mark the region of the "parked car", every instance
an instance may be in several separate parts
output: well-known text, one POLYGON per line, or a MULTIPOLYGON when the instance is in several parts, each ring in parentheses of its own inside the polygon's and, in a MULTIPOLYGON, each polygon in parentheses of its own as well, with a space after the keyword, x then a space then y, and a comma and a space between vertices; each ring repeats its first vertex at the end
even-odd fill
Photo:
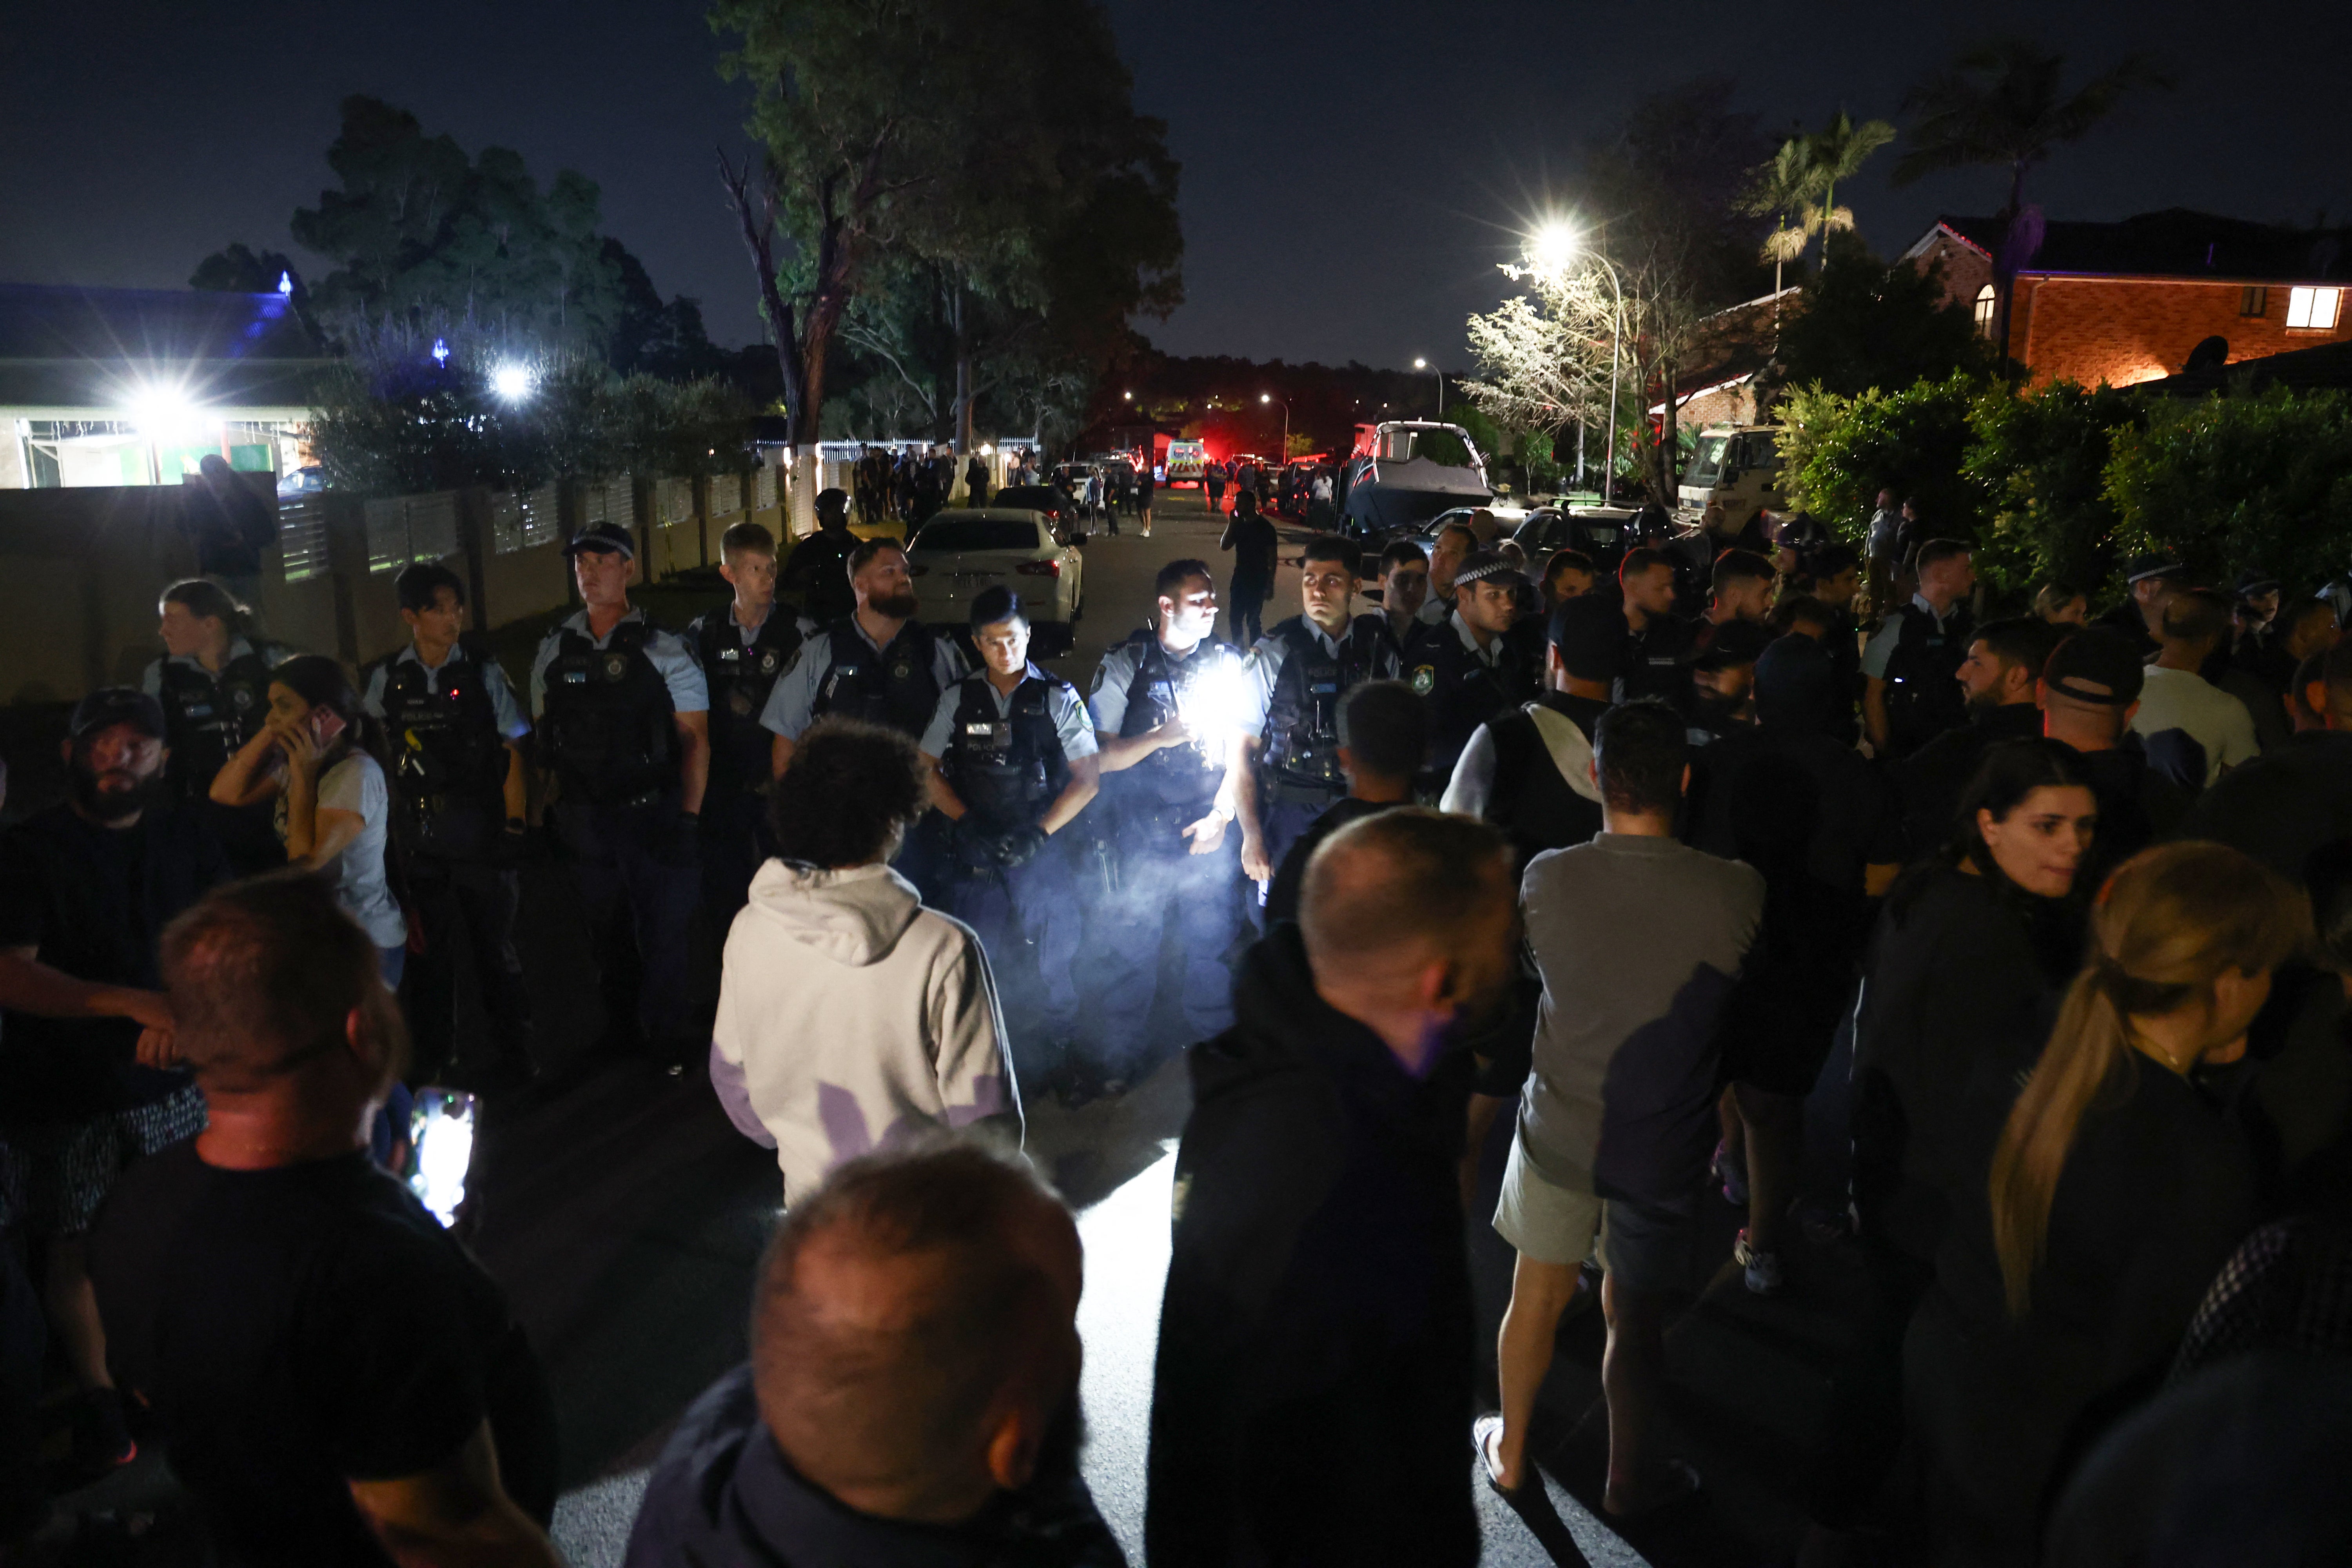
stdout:
POLYGON ((277 494, 283 499, 321 494, 325 489, 322 467, 312 465, 291 470, 278 479, 276 487, 277 494))
POLYGON ((1471 527, 1482 546, 1490 546, 1501 538, 1511 537, 1528 514, 1525 510, 1507 500, 1498 500, 1482 507, 1455 507, 1433 515, 1405 531, 1429 545, 1444 528, 1458 523, 1471 527))
POLYGON ((907 550, 910 574, 917 578, 925 622, 947 628, 963 628, 972 599, 990 587, 1005 586, 1021 595, 1035 636, 1035 650, 1044 657, 1068 650, 1075 643, 1075 625, 1083 610, 1083 554, 1075 545, 1059 542, 1044 513, 1024 508, 992 506, 983 509, 954 509, 938 512, 918 531, 907 550))
POLYGON ((1086 537, 1080 508, 1075 496, 1054 484, 1034 484, 1005 487, 991 497, 991 509, 1032 510, 1044 515, 1058 542, 1074 543, 1086 537))
POLYGON ((1584 553, 1602 574, 1613 575, 1633 542, 1633 514, 1627 509, 1543 507, 1530 512, 1511 535, 1528 557, 1531 572, 1539 582, 1551 556, 1559 550, 1572 548, 1584 553))
POLYGON ((1487 480, 1483 458, 1466 432, 1459 426, 1432 421, 1391 421, 1357 426, 1353 448, 1341 476, 1339 506, 1344 533, 1369 541, 1387 537, 1447 510, 1487 504, 1496 493, 1487 480))

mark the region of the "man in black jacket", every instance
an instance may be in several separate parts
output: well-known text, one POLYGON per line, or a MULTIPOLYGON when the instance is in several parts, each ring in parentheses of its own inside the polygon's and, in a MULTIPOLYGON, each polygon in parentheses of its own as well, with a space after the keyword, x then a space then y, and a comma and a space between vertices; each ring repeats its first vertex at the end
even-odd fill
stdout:
POLYGON ((1298 925, 1283 924, 1251 951, 1236 986, 1237 1026, 1192 1055, 1195 1104, 1178 1158, 1176 1226, 1156 1364, 1145 1542, 1154 1568, 1195 1564, 1336 1563, 1441 1568, 1475 1563, 1480 1544, 1460 1439, 1472 1402, 1474 1321, 1455 1173, 1470 1062, 1454 1046, 1500 996, 1511 969, 1516 918, 1507 842, 1483 823, 1401 807, 1350 825, 1331 837, 1308 868, 1298 925))
POLYGON ((1894 781, 1902 809, 1903 828, 1909 857, 1916 858, 1939 847, 1950 835, 1960 798, 1989 747, 2002 742, 2033 737, 2042 733, 2042 717, 2035 696, 2043 666, 2061 639, 2059 627, 2031 616, 1991 621, 1972 633, 1956 679, 1965 698, 1969 723, 1934 737, 1894 768, 1894 781))

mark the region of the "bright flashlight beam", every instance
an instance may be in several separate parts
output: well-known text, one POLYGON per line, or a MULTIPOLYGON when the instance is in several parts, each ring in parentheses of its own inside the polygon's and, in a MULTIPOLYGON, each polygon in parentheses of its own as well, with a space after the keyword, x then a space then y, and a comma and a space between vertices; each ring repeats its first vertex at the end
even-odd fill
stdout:
POLYGON ((497 395, 507 401, 519 401, 529 396, 533 388, 534 379, 530 370, 518 363, 503 363, 494 369, 490 377, 492 389, 497 395))
POLYGON ((1225 765, 1227 748, 1232 736, 1249 712, 1247 677, 1237 664, 1215 675, 1203 678, 1178 690, 1178 715, 1192 731, 1206 768, 1220 770, 1225 765))

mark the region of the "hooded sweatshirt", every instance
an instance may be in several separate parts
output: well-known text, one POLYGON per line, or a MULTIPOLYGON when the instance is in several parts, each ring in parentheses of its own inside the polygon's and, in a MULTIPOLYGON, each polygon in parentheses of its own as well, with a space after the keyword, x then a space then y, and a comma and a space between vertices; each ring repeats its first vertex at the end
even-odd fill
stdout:
POLYGON ((1282 923, 1249 952, 1235 984, 1236 1027, 1190 1053, 1195 1103, 1179 1150, 1173 1248, 1160 1321, 1152 1404, 1146 1542, 1153 1567, 1307 1561, 1437 1568, 1475 1563, 1480 1544, 1462 1449, 1473 1412, 1474 1321, 1456 1175, 1471 1067, 1465 1051, 1451 1051, 1427 1080, 1413 1079, 1373 1031, 1328 1005, 1316 991, 1297 927, 1282 923))
POLYGON ((922 905, 915 888, 885 865, 825 871, 772 858, 758 872, 728 938, 713 1044, 714 1060, 740 1071, 751 1110, 775 1142, 788 1204, 807 1195, 835 1166, 921 1131, 1005 1117, 1017 1137, 1022 1114, 992 979, 982 947, 970 927, 922 905))

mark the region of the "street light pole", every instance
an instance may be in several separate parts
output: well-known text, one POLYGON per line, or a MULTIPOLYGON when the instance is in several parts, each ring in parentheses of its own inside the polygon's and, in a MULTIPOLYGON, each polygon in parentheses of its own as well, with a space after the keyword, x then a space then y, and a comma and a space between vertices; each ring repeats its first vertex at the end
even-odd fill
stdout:
POLYGON ((1605 258, 1595 251, 1592 258, 1601 263, 1612 281, 1614 304, 1612 315, 1611 395, 1602 489, 1602 504, 1609 504, 1612 493, 1619 390, 1620 350, 1623 312, 1622 290, 1614 268, 1605 258))
POLYGON ((1280 457, 1283 463, 1286 464, 1289 459, 1287 446, 1290 415, 1286 400, 1274 397, 1270 395, 1261 393, 1261 404, 1279 403, 1284 410, 1284 427, 1283 441, 1280 457))
POLYGON ((1433 368, 1424 358, 1417 357, 1413 363, 1415 370, 1431 369, 1435 375, 1437 394, 1436 407, 1438 416, 1442 419, 1444 409, 1444 387, 1442 369, 1433 368))
MULTIPOLYGON (((1608 414, 1607 445, 1601 491, 1605 505, 1612 490, 1624 309, 1621 280, 1612 264, 1596 249, 1590 254, 1601 267, 1612 283, 1612 296, 1611 398, 1608 414)), ((1512 278, 1533 277, 1540 279, 1546 273, 1565 270, 1580 246, 1574 231, 1563 223, 1548 224, 1533 237, 1525 267, 1505 263, 1500 269, 1512 278)))

